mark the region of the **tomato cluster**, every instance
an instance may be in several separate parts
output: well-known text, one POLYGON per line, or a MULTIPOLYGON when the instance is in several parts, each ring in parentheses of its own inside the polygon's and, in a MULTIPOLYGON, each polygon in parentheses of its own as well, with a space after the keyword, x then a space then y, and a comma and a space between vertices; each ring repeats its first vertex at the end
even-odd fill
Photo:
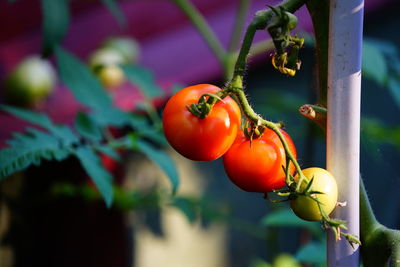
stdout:
MULTIPOLYGON (((266 129, 261 137, 251 140, 240 130, 241 120, 240 108, 232 98, 227 97, 215 104, 209 114, 203 119, 196 116, 190 112, 188 108, 192 104, 196 104, 201 96, 207 94, 215 94, 222 89, 208 84, 200 84, 182 89, 170 98, 164 109, 163 121, 164 133, 171 146, 182 155, 190 159, 200 161, 211 161, 223 156, 224 167, 228 176, 234 184, 245 191, 256 192, 270 192, 285 186, 285 174, 282 168, 286 163, 285 151, 279 138, 272 130, 266 129)), ((289 145, 291 151, 295 156, 296 150, 292 140, 286 132, 282 130, 281 131, 289 145)), ((294 173, 294 166, 290 165, 290 171, 294 173)))
MULTIPOLYGON (((194 114, 191 108, 194 104, 198 104, 202 96, 211 97, 222 90, 218 87, 207 84, 199 84, 182 89, 170 98, 165 107, 163 117, 163 125, 165 136, 172 147, 183 156, 192 160, 203 161, 211 161, 223 156, 223 163, 226 174, 236 186, 245 191, 266 193, 280 189, 285 186, 286 174, 284 168, 287 164, 287 158, 285 149, 276 131, 264 128, 262 133, 252 139, 241 130, 241 111, 236 102, 228 96, 221 101, 217 101, 208 114, 202 118, 194 114)), ((318 192, 307 196, 298 194, 291 201, 291 206, 296 215, 306 220, 322 220, 320 207, 327 216, 334 208, 337 200, 337 188, 335 180, 328 171, 318 168, 304 169, 304 175, 308 181, 313 180, 313 191, 318 192)), ((296 148, 291 138, 284 130, 280 129, 282 135, 292 156, 296 159, 296 148)), ((296 169, 292 162, 288 166, 289 175, 294 175, 296 169)), ((300 186, 300 193, 306 189, 306 182, 300 186)))

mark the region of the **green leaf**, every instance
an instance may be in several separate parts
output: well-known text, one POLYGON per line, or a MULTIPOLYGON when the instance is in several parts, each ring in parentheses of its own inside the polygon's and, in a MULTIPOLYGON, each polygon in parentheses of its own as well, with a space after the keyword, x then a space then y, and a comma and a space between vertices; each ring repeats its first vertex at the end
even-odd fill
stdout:
POLYGON ((76 117, 75 120, 75 128, 80 135, 86 138, 95 140, 96 141, 100 141, 102 138, 102 134, 101 130, 91 117, 86 114, 82 112, 79 112, 76 117))
POLYGON ((114 150, 109 146, 107 145, 99 145, 94 147, 95 150, 104 154, 108 156, 117 161, 120 161, 121 159, 120 155, 114 150))
POLYGON ((92 120, 102 126, 113 126, 120 127, 129 125, 132 115, 112 106, 103 109, 99 109, 94 112, 90 114, 92 120))
POLYGON ((298 250, 295 256, 300 262, 312 264, 318 264, 318 265, 327 263, 326 262, 326 247, 325 243, 319 242, 310 242, 298 250))
POLYGON ((18 133, 14 134, 13 139, 7 141, 8 147, 0 150, 0 179, 8 176, 18 171, 24 170, 31 165, 39 165, 43 159, 46 160, 55 160, 60 161, 66 158, 70 155, 72 150, 68 147, 62 145, 59 138, 54 136, 32 128, 30 128, 24 133, 18 133))
POLYGON ((98 111, 105 115, 111 106, 112 108, 112 100, 100 83, 98 79, 93 75, 86 65, 79 60, 74 56, 60 47, 58 47, 55 51, 60 77, 62 81, 72 92, 76 100, 82 104, 91 108, 96 112, 98 111))
POLYGON ((95 113, 90 114, 91 119, 101 126, 114 126, 118 127, 127 126, 131 126, 139 136, 146 138, 155 142, 161 145, 166 145, 167 143, 166 139, 162 132, 159 131, 150 125, 148 123, 146 119, 135 114, 127 113, 123 111, 113 107, 107 108, 109 109, 99 110, 95 113))
POLYGON ((367 37, 365 37, 364 40, 364 44, 366 43, 371 45, 373 46, 387 56, 391 56, 397 57, 397 46, 389 41, 382 39, 367 37))
POLYGON ((29 110, 5 105, 1 105, 0 108, 1 109, 19 118, 36 125, 46 129, 53 134, 62 140, 65 145, 68 145, 75 142, 79 141, 78 139, 67 126, 55 125, 47 115, 43 113, 36 112, 29 110))
POLYGON ((99 156, 91 149, 87 147, 84 146, 77 148, 75 154, 78 159, 88 175, 89 175, 99 191, 103 198, 108 208, 111 207, 113 200, 113 193, 112 178, 111 174, 106 171, 102 165, 99 156))
POLYGON ((187 217, 188 221, 192 224, 195 222, 198 217, 199 209, 199 204, 194 201, 194 199, 187 198, 183 197, 175 197, 171 205, 172 205, 177 208, 187 217))
POLYGON ((162 132, 157 130, 153 127, 149 125, 145 119, 134 114, 131 114, 131 115, 128 121, 129 125, 134 129, 135 129, 138 134, 139 135, 143 137, 147 138, 163 146, 167 145, 168 143, 163 133, 162 132))
POLYGON ((69 146, 79 142, 79 138, 75 135, 69 127, 65 125, 58 125, 53 128, 51 132, 56 136, 61 139, 60 142, 61 144, 65 146, 69 146))
POLYGON ((148 126, 147 127, 143 127, 139 129, 138 130, 138 134, 143 137, 147 138, 155 142, 160 145, 164 146, 168 144, 168 143, 164 135, 164 134, 159 131, 155 130, 155 129, 148 126))
POLYGON ((69 11, 68 0, 41 0, 43 16, 43 55, 47 56, 51 54, 56 46, 60 44, 64 37, 67 31, 69 23, 69 11))
POLYGON ((364 41, 363 44, 362 67, 363 75, 368 78, 378 83, 384 86, 388 76, 388 68, 383 52, 375 45, 371 42, 367 41, 364 41))
POLYGON ((117 108, 112 104, 112 100, 109 95, 102 86, 98 80, 90 71, 85 64, 69 53, 61 48, 56 48, 56 56, 59 67, 61 80, 72 92, 77 100, 84 105, 92 109, 90 116, 92 121, 93 121, 101 126, 111 125, 120 127, 126 125, 130 125, 133 120, 140 120, 132 115, 117 108))
POLYGON ((33 124, 35 124, 49 130, 53 128, 54 126, 52 122, 48 116, 46 114, 32 111, 33 110, 24 109, 12 106, 4 105, 0 105, 0 109, 9 113, 17 117, 33 124))
POLYGON ((131 114, 115 108, 111 107, 104 110, 100 110, 95 113, 91 114, 93 120, 100 125, 105 126, 109 125, 119 127, 126 126, 130 126, 134 129, 137 134, 141 136, 149 139, 161 145, 166 145, 167 142, 163 133, 155 129, 153 126, 149 125, 146 119, 135 114, 131 114))
POLYGON ((177 170, 174 163, 170 157, 164 152, 161 150, 155 148, 151 145, 149 144, 145 141, 139 139, 138 141, 137 139, 137 146, 141 152, 142 152, 165 172, 170 180, 172 185, 173 194, 175 194, 177 189, 179 185, 179 179, 178 175, 177 170))
POLYGON ((101 0, 103 3, 108 9, 113 16, 121 27, 127 26, 126 25, 126 19, 122 11, 115 0, 101 0))
POLYGON ((391 94, 393 98, 393 99, 399 108, 400 108, 400 77, 389 77, 388 83, 388 87, 391 94))
POLYGON ((152 99, 152 98, 161 96, 164 94, 162 90, 155 82, 152 72, 145 68, 135 65, 121 65, 122 68, 128 80, 132 83, 138 86, 139 88, 146 97, 152 99))
POLYGON ((398 149, 400 149, 400 126, 389 126, 385 125, 382 121, 376 119, 368 118, 363 118, 361 122, 362 136, 365 136, 368 141, 376 144, 380 143, 384 143, 389 144, 394 146, 398 149))
POLYGON ((321 228, 317 222, 311 222, 305 221, 297 217, 290 209, 286 208, 282 208, 271 212, 269 214, 262 218, 261 223, 262 225, 270 227, 299 227, 308 229, 312 233, 313 233, 315 237, 320 238, 323 234, 321 228))

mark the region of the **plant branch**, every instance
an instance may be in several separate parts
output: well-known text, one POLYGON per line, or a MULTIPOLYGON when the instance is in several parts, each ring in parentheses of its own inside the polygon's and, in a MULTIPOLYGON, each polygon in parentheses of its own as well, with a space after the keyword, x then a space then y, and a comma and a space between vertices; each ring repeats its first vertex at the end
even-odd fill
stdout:
POLYGON ((376 219, 370 204, 362 179, 360 178, 360 228, 361 240, 363 244, 361 248, 361 253, 363 261, 365 267, 374 267, 387 266, 389 265, 399 267, 400 265, 400 231, 388 228, 379 223, 376 219))
POLYGON ((368 196, 362 179, 360 176, 360 229, 360 233, 363 239, 367 239, 364 237, 367 237, 369 233, 372 233, 375 229, 379 227, 379 224, 375 216, 369 201, 368 196))
POLYGON ((235 22, 230 41, 228 51, 230 52, 234 52, 238 47, 240 43, 240 39, 242 31, 245 21, 247 13, 249 9, 249 7, 251 0, 240 0, 235 22))
POLYGON ((265 52, 274 48, 274 44, 272 40, 273 39, 266 39, 268 40, 261 41, 257 43, 256 43, 251 47, 249 56, 254 56, 265 52))
MULTIPOLYGON (((247 29, 244 37, 243 41, 237 60, 235 67, 233 79, 235 79, 235 76, 239 76, 243 77, 246 67, 246 63, 255 34, 257 30, 263 30, 268 27, 269 24, 275 13, 270 9, 258 11, 250 24, 247 29)), ((281 7, 288 12, 293 13, 305 4, 306 0, 288 0, 277 6, 275 8, 279 9, 281 7)))
POLYGON ((189 19, 199 32, 205 41, 217 58, 221 66, 225 69, 226 55, 226 51, 217 37, 211 29, 204 18, 196 8, 190 1, 186 0, 170 0, 175 3, 189 19))
MULTIPOLYGON (((264 126, 274 131, 278 136, 285 150, 287 160, 291 160, 294 165, 299 176, 299 183, 301 186, 302 180, 307 181, 307 179, 302 172, 300 166, 291 151, 282 133, 278 124, 265 120, 252 109, 245 95, 242 82, 246 67, 246 63, 252 44, 255 34, 257 30, 263 30, 268 27, 268 26, 275 14, 272 9, 258 11, 250 24, 247 28, 235 66, 234 74, 231 81, 230 81, 225 89, 215 95, 217 97, 209 97, 207 101, 200 100, 206 98, 201 97, 197 106, 206 106, 207 110, 211 110, 212 107, 219 99, 231 94, 235 95, 246 117, 256 125, 264 126)), ((305 0, 288 0, 277 6, 276 8, 282 9, 292 13, 305 4, 305 0)), ((176 2, 180 2, 184 0, 173 0, 176 2)), ((208 114, 202 114, 204 117, 208 114)), ((297 189, 301 188, 299 185, 297 189)))
POLYGON ((320 106, 307 104, 303 104, 299 109, 300 114, 314 122, 323 129, 326 134, 326 128, 327 112, 326 108, 320 106))
POLYGON ((292 152, 290 151, 289 146, 280 130, 279 124, 263 119, 260 115, 255 112, 250 105, 243 90, 241 88, 237 88, 233 87, 228 90, 235 95, 241 107, 246 118, 253 122, 257 125, 264 126, 274 131, 278 136, 285 150, 286 155, 287 159, 291 161, 294 165, 299 176, 300 176, 299 183, 300 185, 302 180, 308 180, 302 173, 301 168, 292 152))

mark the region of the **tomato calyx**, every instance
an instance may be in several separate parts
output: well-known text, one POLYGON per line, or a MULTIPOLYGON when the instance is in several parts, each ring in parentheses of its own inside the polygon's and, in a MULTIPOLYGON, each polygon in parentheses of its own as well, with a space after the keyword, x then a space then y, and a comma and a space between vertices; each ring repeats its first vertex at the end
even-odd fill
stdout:
MULTIPOLYGON (((189 111, 194 115, 202 119, 204 119, 211 111, 214 104, 218 101, 223 101, 223 99, 217 94, 206 93, 200 97, 198 102, 197 104, 193 104, 186 106, 189 111)), ((222 92, 224 91, 219 91, 222 92)))
POLYGON ((257 120, 256 124, 255 122, 248 120, 247 120, 244 128, 243 131, 246 138, 250 140, 250 145, 252 144, 252 140, 258 138, 262 136, 266 128, 266 126, 262 125, 261 121, 259 120, 257 120))

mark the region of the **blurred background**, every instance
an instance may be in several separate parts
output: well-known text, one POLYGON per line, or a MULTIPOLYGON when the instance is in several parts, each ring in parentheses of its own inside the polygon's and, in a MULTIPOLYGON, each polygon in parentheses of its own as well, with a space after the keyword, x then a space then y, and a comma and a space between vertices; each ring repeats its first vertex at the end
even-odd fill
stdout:
MULTIPOLYGON (((100 81, 105 92, 119 110, 133 113, 144 120, 152 148, 142 147, 114 154, 105 149, 98 153, 102 165, 113 177, 114 203, 109 209, 98 192, 92 169, 79 158, 71 156, 58 161, 51 158, 0 180, 0 267, 53 266, 139 267, 156 266, 190 267, 203 266, 212 267, 325 266, 325 234, 318 223, 306 223, 294 217, 286 203, 271 205, 261 194, 247 193, 233 186, 224 173, 221 160, 210 162, 194 162, 182 157, 151 134, 160 134, 159 124, 164 103, 171 94, 187 85, 207 83, 223 86, 225 82, 223 70, 209 47, 174 1, 146 1, 78 0, 72 1, 0 0, 0 89, 2 103, 44 113, 56 123, 77 127, 90 125, 85 114, 80 117, 86 124, 79 124, 75 116, 91 109, 90 98, 99 99, 101 93, 79 94, 79 88, 92 84, 84 74, 70 74, 85 64, 87 72, 100 81), (50 55, 46 66, 51 68, 50 85, 45 97, 36 102, 24 99, 21 104, 18 96, 10 95, 10 88, 20 88, 17 66, 26 59, 43 52, 50 55), (171 185, 176 177, 164 165, 175 166, 180 182, 176 195, 171 195, 171 185), (80 62, 66 60, 66 54, 48 44, 53 40, 59 41, 64 49, 80 62), (129 55, 122 58, 109 53, 109 47, 120 48, 129 55), (120 63, 130 63, 124 70, 116 68, 120 63), (54 34, 64 31, 65 37, 54 34), (158 155, 169 156, 167 160, 158 155)), ((379 221, 389 227, 398 229, 400 225, 400 202, 396 193, 400 188, 400 178, 396 168, 399 159, 400 141, 400 38, 397 33, 399 2, 392 0, 366 0, 365 5, 362 94, 361 169, 372 206, 379 221)), ((303 7, 296 14, 300 20, 296 33, 306 38, 306 45, 300 54, 302 68, 295 77, 286 77, 271 67, 268 51, 264 49, 252 56, 247 69, 246 90, 254 109, 270 120, 284 122, 298 149, 299 161, 303 167, 317 166, 325 167, 325 146, 323 132, 296 112, 303 103, 316 103, 315 74, 315 55, 311 20, 303 7)), ((224 47, 228 46, 237 16, 239 1, 190 0, 204 17, 224 47)), ((19 119, 3 109, 0 114, 0 148, 9 147, 13 134, 39 123, 19 119)), ((249 2, 245 24, 249 23, 255 11, 279 2, 254 0, 249 2)), ((119 127, 105 128, 104 136, 120 137, 127 132, 140 133, 141 127, 130 129, 119 127)), ((267 31, 256 34, 256 43, 269 39, 267 31)), ((40 75, 40 66, 35 65, 34 78, 40 75)), ((46 93, 36 93, 33 98, 46 93)))

